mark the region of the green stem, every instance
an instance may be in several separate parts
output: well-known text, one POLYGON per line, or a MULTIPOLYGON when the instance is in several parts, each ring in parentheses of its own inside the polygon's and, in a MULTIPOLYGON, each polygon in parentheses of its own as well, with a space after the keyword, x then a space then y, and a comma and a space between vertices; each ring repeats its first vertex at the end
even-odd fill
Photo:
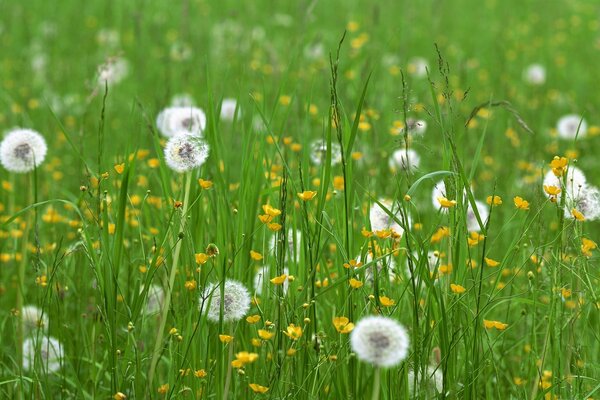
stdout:
MULTIPOLYGON (((162 310, 158 333, 153 352, 148 381, 149 382, 148 389, 152 388, 153 381, 156 368, 161 351, 162 342, 170 305, 172 292, 177 271, 178 264, 182 243, 182 239, 178 239, 175 247, 168 285, 162 310)), ((184 230, 185 224, 192 178, 191 173, 186 173, 185 181, 186 179, 183 205, 179 228, 178 234, 184 230)))
POLYGON ((374 380, 372 396, 372 400, 379 400, 380 392, 380 369, 378 366, 375 370, 374 376, 374 380))

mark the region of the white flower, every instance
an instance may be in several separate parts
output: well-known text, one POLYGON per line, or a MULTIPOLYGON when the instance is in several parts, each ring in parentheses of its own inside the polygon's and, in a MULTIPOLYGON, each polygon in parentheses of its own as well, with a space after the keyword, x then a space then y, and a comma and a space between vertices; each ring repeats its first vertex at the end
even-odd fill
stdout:
MULTIPOLYGON (((286 238, 288 246, 285 250, 285 256, 286 260, 291 258, 297 262, 300 255, 301 249, 302 231, 298 229, 295 230, 289 227, 286 238)), ((278 253, 277 242, 278 235, 276 234, 271 237, 269 244, 269 248, 276 257, 278 253)))
POLYGON ((360 360, 370 363, 377 367, 392 367, 398 364, 405 359, 408 353, 409 343, 409 338, 405 328, 393 319, 381 316, 369 316, 360 320, 356 325, 350 336, 350 341, 352 349, 360 360))
POLYGON ((569 140, 575 139, 576 135, 579 138, 585 137, 587 133, 587 123, 580 115, 574 114, 570 114, 564 116, 560 118, 557 124, 557 130, 559 138, 569 140))
POLYGON ((544 67, 540 64, 531 64, 524 70, 523 77, 526 82, 532 85, 541 85, 545 83, 546 79, 546 71, 544 67))
POLYGON ((64 356, 62 346, 58 340, 51 337, 47 337, 43 336, 38 339, 31 337, 24 340, 23 345, 23 368, 26 370, 33 370, 34 365, 38 365, 42 369, 47 372, 57 372, 61 367, 62 360, 64 356))
POLYGON ((202 166, 208 157, 209 151, 209 147, 200 137, 182 134, 170 138, 165 147, 165 160, 168 166, 174 171, 182 173, 198 167, 202 166))
POLYGON ((38 132, 28 129, 22 129, 18 128, 9 132, 4 138, 0 144, 0 163, 9 171, 17 173, 25 173, 30 171, 41 164, 44 160, 47 152, 47 146, 45 140, 38 132))
MULTIPOLYGON (((383 208, 376 203, 372 204, 369 215, 371 227, 371 231, 375 232, 390 229, 400 236, 402 236, 404 232, 404 228, 396 222, 393 218, 389 216, 383 208)), ((384 199, 379 199, 379 202, 396 217, 399 221, 403 222, 402 216, 400 212, 399 208, 394 208, 394 204, 392 201, 384 199)), ((408 223, 410 227, 410 219, 408 223)))
MULTIPOLYGON (((256 273, 254 277, 253 284, 255 291, 256 295, 261 295, 263 292, 263 288, 267 288, 270 283, 270 268, 267 266, 262 266, 256 273)), ((286 279, 283 284, 283 294, 286 295, 289 287, 289 281, 286 279)), ((283 270, 284 275, 289 275, 289 269, 286 266, 283 270)))
POLYGON ((168 137, 172 137, 181 134, 187 134, 196 136, 200 136, 206 127, 207 122, 205 113, 200 108, 188 106, 184 106, 180 107, 172 107, 166 108, 159 113, 157 117, 156 124, 163 136, 168 137))
POLYGON ((231 98, 227 98, 222 100, 221 106, 220 115, 221 120, 228 121, 233 121, 236 114, 236 108, 238 116, 239 116, 241 112, 238 108, 237 110, 238 105, 236 100, 231 98))
POLYGON ((104 87, 106 82, 109 86, 120 82, 127 76, 129 69, 129 63, 124 59, 120 57, 111 57, 103 64, 98 67, 98 77, 97 81, 99 86, 104 87))
MULTIPOLYGON (((422 274, 419 269, 425 267, 430 275, 436 282, 439 276, 436 272, 440 264, 440 260, 439 253, 435 251, 428 251, 426 256, 428 260, 422 260, 421 254, 417 251, 413 252, 412 265, 416 286, 419 286, 422 274)), ((406 273, 407 277, 411 278, 410 268, 408 259, 407 257, 406 268, 406 273)))
MULTIPOLYGON (((310 157, 312 161, 315 165, 322 165, 326 161, 327 147, 327 142, 324 140, 316 140, 311 144, 310 149, 310 157)), ((331 142, 331 165, 335 165, 341 162, 341 149, 338 143, 331 142)))
MULTIPOLYGON (((585 175, 581 169, 570 165, 567 170, 565 185, 563 182, 563 177, 557 177, 551 170, 546 173, 543 182, 543 186, 552 186, 560 188, 565 191, 567 199, 571 199, 575 200, 579 197, 582 190, 587 184, 587 180, 585 175)), ((545 197, 551 197, 545 192, 544 190, 545 197)))
POLYGON ((26 334, 30 333, 35 332, 39 329, 43 332, 47 331, 49 322, 47 314, 37 307, 32 305, 28 305, 23 307, 21 312, 22 320, 23 330, 26 334))
POLYGON ((143 311, 146 316, 157 314, 161 310, 164 303, 164 299, 165 295, 163 288, 161 286, 153 284, 148 289, 146 303, 146 305, 143 311))
POLYGON ((600 218, 600 190, 593 186, 588 186, 584 186, 572 197, 567 196, 565 211, 565 217, 573 219, 572 210, 574 208, 581 213, 582 213, 586 220, 594 221, 600 218))
POLYGON ((397 149, 391 156, 388 163, 390 168, 392 171, 401 170, 411 170, 418 169, 420 164, 420 157, 416 151, 409 149, 397 149))
MULTIPOLYGON (((479 232, 481 229, 470 202, 468 202, 467 215, 467 230, 470 232, 479 232)), ((475 205, 481 219, 482 224, 485 226, 487 220, 489 216, 489 207, 484 203, 478 200, 475 200, 475 205)))
POLYGON ((421 57, 414 57, 409 61, 408 66, 408 73, 418 78, 422 78, 427 76, 427 70, 429 66, 427 60, 421 57))
POLYGON ((195 101, 191 95, 186 93, 181 93, 173 96, 171 99, 170 105, 173 107, 179 108, 186 107, 184 108, 194 107, 195 105, 195 101))
POLYGON ((427 124, 426 121, 409 118, 408 120, 407 118, 407 125, 408 133, 415 135, 422 136, 425 132, 427 128, 427 124))
MULTIPOLYGON (((223 309, 223 322, 230 322, 238 321, 244 317, 250 308, 250 294, 243 284, 234 280, 226 280, 224 284, 223 309)), ((219 321, 221 302, 221 290, 220 285, 209 284, 200 299, 200 305, 201 307, 206 299, 208 305, 207 318, 215 323, 219 321)))

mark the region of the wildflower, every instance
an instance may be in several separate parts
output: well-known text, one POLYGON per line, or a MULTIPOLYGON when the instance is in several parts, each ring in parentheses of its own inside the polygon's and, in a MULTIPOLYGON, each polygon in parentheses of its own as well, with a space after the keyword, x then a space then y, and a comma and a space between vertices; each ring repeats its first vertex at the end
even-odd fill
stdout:
POLYGON ((395 203, 391 201, 383 199, 378 200, 395 218, 392 218, 378 203, 374 203, 371 207, 369 217, 372 231, 376 232, 378 231, 391 230, 394 234, 394 235, 399 237, 403 235, 404 231, 403 227, 398 224, 395 219, 402 221, 402 216, 399 208, 394 207, 395 203))
POLYGON ((585 218, 583 214, 581 212, 574 208, 571 209, 571 214, 576 220, 581 221, 581 222, 585 220, 585 218))
POLYGON ((25 173, 30 171, 41 164, 44 160, 47 152, 47 146, 45 140, 38 132, 28 129, 14 129, 8 133, 0 143, 0 164, 10 172, 19 173, 25 173))
POLYGON ((404 327, 394 320, 386 317, 378 316, 369 316, 360 320, 352 332, 350 338, 351 347, 359 359, 372 364, 378 367, 392 367, 398 364, 407 357, 409 342, 409 338, 404 327))
POLYGON ((125 168, 125 164, 123 163, 119 164, 116 164, 114 167, 115 171, 119 174, 121 174, 123 173, 125 168))
POLYGON ((164 109, 158 114, 156 122, 157 127, 163 136, 167 137, 171 137, 182 134, 185 134, 193 136, 201 136, 207 124, 206 116, 202 109, 195 107, 188 107, 169 107, 164 109))
POLYGON ((242 319, 248 311, 250 307, 250 294, 244 285, 237 281, 233 280, 227 280, 223 283, 224 287, 223 299, 221 295, 220 285, 212 284, 207 286, 200 300, 201 305, 205 299, 209 299, 209 305, 207 314, 207 318, 214 322, 219 322, 221 307, 221 300, 223 303, 223 321, 228 322, 233 322, 242 319))
POLYGON ((439 205, 443 208, 451 208, 455 207, 457 203, 456 200, 449 200, 445 197, 439 197, 437 198, 439 205))
POLYGON ((258 332, 259 337, 264 340, 268 340, 272 338, 274 335, 274 333, 267 330, 261 329, 259 329, 258 332))
POLYGON ((409 134, 417 135, 421 136, 425 133, 427 126, 427 125, 426 121, 422 120, 412 119, 414 118, 408 118, 406 122, 407 122, 407 126, 406 127, 408 131, 409 134))
POLYGON ((203 369, 198 370, 194 371, 194 376, 198 378, 203 378, 207 376, 207 372, 203 369))
POLYGON ((586 121, 580 115, 574 114, 569 114, 560 118, 558 122, 556 127, 558 134, 559 138, 569 140, 575 139, 575 137, 581 138, 586 136, 588 126, 586 121))
POLYGON ((566 202, 565 215, 568 218, 574 218, 580 221, 587 220, 592 221, 600 218, 600 190, 593 186, 589 186, 585 185, 574 197, 568 197, 566 202))
POLYGON ((23 307, 21 311, 21 316, 24 334, 35 333, 39 328, 42 332, 46 332, 48 328, 48 316, 42 310, 37 307, 32 305, 28 305, 23 307))
POLYGON ((557 196, 561 191, 560 187, 544 185, 544 191, 550 196, 557 196))
MULTIPOLYGON (((253 285, 257 295, 261 295, 263 292, 263 285, 265 282, 264 278, 269 276, 269 266, 264 266, 258 270, 254 277, 253 285)), ((286 295, 289 287, 289 279, 287 279, 289 274, 289 270, 286 266, 283 270, 283 274, 281 276, 268 280, 272 283, 276 285, 283 285, 283 294, 286 295)))
POLYGON ((287 277, 287 275, 285 274, 283 274, 270 280, 270 282, 274 284, 275 285, 279 285, 283 284, 287 277))
POLYGON ((266 204, 262 206, 262 207, 266 215, 268 215, 271 217, 275 217, 280 215, 282 211, 273 207, 268 204, 266 204))
POLYGON ((180 173, 186 172, 192 169, 202 166, 208 157, 209 151, 209 147, 201 138, 186 134, 181 134, 170 138, 165 147, 165 160, 168 166, 173 170, 180 173))
POLYGON ((247 317, 246 320, 249 324, 254 324, 261 320, 261 316, 259 315, 252 315, 247 317))
POLYGON ((335 328, 339 333, 344 334, 350 333, 354 328, 354 324, 350 322, 348 318, 346 317, 335 317, 333 320, 333 324, 335 328))
POLYGON ((363 283, 357 279, 351 278, 350 277, 349 284, 353 289, 357 289, 363 286, 363 283))
POLYGON ((389 168, 393 171, 402 170, 406 170, 410 171, 419 168, 420 162, 420 157, 416 151, 409 149, 399 149, 394 152, 391 156, 388 162, 389 168))
POLYGON ((127 398, 127 397, 124 393, 120 392, 118 392, 114 394, 113 399, 116 400, 126 400, 127 398))
POLYGON ((98 67, 97 72, 98 76, 97 81, 98 85, 102 88, 106 84, 109 86, 116 84, 122 81, 127 75, 129 71, 129 65, 128 61, 123 58, 119 57, 111 57, 103 64, 98 67))
POLYGON ((213 182, 209 180, 199 179, 198 182, 201 188, 204 189, 209 189, 213 186, 213 182))
POLYGON ((501 264, 497 261, 490 258, 485 257, 484 259, 487 266, 492 267, 496 267, 501 264))
POLYGON ((221 103, 220 116, 221 120, 226 121, 233 121, 236 115, 236 110, 238 117, 241 113, 236 100, 232 98, 224 98, 221 103))
POLYGON ((461 294, 465 292, 466 290, 466 288, 460 285, 456 284, 450 284, 451 291, 456 294, 461 294))
POLYGON ((543 182, 543 186, 552 186, 566 190, 567 197, 576 198, 582 188, 584 188, 587 184, 587 180, 584 173, 578 167, 569 166, 567 170, 554 168, 545 175, 543 182), (564 183, 562 176, 566 170, 566 178, 564 183), (561 173, 560 177, 556 176, 556 172, 561 173))
MULTIPOLYGON (((470 202, 467 209, 467 231, 473 231, 478 232, 480 231, 480 227, 470 202)), ((485 225, 487 220, 489 216, 489 208, 486 204, 481 201, 475 200, 475 204, 482 222, 485 227, 485 225)))
POLYGON ((488 196, 486 200, 487 204, 490 205, 494 206, 498 206, 502 204, 502 200, 500 196, 493 195, 495 196, 488 196))
POLYGON ((429 66, 428 61, 421 57, 415 57, 410 59, 408 65, 407 70, 409 74, 414 76, 418 78, 423 78, 427 76, 427 70, 429 66))
POLYGON ((62 344, 57 339, 50 337, 40 335, 40 337, 30 337, 24 340, 23 345, 23 370, 33 371, 34 365, 40 365, 43 370, 49 373, 57 372, 61 367, 64 356, 62 344))
POLYGON ((483 322, 484 326, 486 329, 490 329, 494 328, 498 330, 505 330, 508 326, 508 324, 497 321, 485 320, 484 318, 483 322))
POLYGON ((597 244, 593 241, 589 239, 585 238, 582 238, 581 251, 583 255, 587 257, 591 257, 592 255, 591 251, 597 248, 597 244))
MULTIPOLYGON (((316 165, 322 165, 326 161, 327 149, 327 142, 324 140, 317 140, 311 143, 310 150, 310 158, 312 162, 316 165)), ((341 149, 339 144, 331 142, 331 166, 335 165, 341 162, 341 149)))
POLYGON ((379 301, 381 305, 385 307, 389 307, 395 305, 395 301, 386 296, 379 296, 379 301))
POLYGON ((210 257, 207 254, 203 253, 199 253, 195 254, 195 262, 200 265, 206 263, 210 257))
POLYGON ((269 389, 268 387, 262 386, 258 384, 254 383, 250 383, 249 386, 255 393, 262 393, 260 394, 266 393, 269 389))
POLYGON ((169 384, 167 383, 160 385, 157 391, 158 391, 159 394, 166 394, 169 388, 169 384))
POLYGON ((515 207, 518 209, 525 210, 529 210, 529 202, 518 196, 515 196, 513 200, 514 200, 515 207))
POLYGON ((251 363, 257 360, 259 356, 258 355, 257 353, 251 353, 244 351, 236 354, 236 359, 231 362, 232 367, 237 368, 239 368, 238 369, 243 367, 247 364, 251 363))
POLYGON ((309 201, 313 199, 317 194, 317 192, 315 191, 305 191, 301 193, 297 193, 298 197, 304 201, 309 201))
POLYGON ((537 86, 545 84, 546 79, 546 70, 544 66, 540 64, 531 64, 524 70, 523 77, 526 83, 537 86))
POLYGON ((357 262, 354 258, 347 263, 344 263, 343 266, 344 268, 349 269, 360 268, 363 264, 363 263, 359 261, 357 262))
POLYGON ((557 177, 561 177, 567 169, 568 165, 568 159, 565 157, 561 157, 555 156, 552 161, 551 160, 550 166, 554 175, 557 177))
POLYGON ((219 340, 223 343, 225 344, 229 343, 233 340, 233 336, 228 335, 224 334, 220 334, 219 336, 219 340))
POLYGON ((293 323, 288 326, 286 331, 282 332, 292 340, 298 340, 302 335, 302 328, 299 326, 295 326, 293 323))

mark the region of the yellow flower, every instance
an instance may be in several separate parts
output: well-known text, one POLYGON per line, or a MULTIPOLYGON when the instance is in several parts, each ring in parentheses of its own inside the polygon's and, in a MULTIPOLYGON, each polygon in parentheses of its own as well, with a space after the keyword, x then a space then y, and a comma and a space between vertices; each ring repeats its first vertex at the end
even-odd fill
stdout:
POLYGON ((258 217, 260 221, 264 224, 272 222, 273 216, 266 214, 263 215, 259 215, 258 217))
POLYGON ((360 268, 363 264, 362 262, 358 262, 354 259, 351 259, 348 263, 344 263, 343 266, 343 267, 347 269, 354 268, 360 268))
POLYGON ((551 196, 557 196, 561 191, 562 190, 558 187, 550 185, 545 185, 543 186, 546 193, 551 196))
POLYGON ((267 330, 261 329, 259 329, 258 332, 259 337, 264 340, 268 340, 272 338, 274 335, 274 333, 267 330))
POLYGON ((457 284, 450 284, 451 291, 456 294, 461 294, 465 292, 466 290, 467 289, 462 286, 457 284))
POLYGON ((209 189, 213 186, 213 182, 209 180, 199 179, 198 182, 201 188, 204 189, 209 189))
POLYGON ((261 316, 259 315, 251 315, 246 318, 246 321, 250 324, 254 324, 261 320, 261 316))
POLYGON ((113 397, 114 400, 123 400, 127 399, 127 397, 124 393, 120 392, 117 392, 113 397))
POLYGON ((274 208, 268 204, 266 204, 262 206, 264 213, 272 217, 275 217, 280 215, 281 214, 281 210, 274 208))
POLYGON ((161 394, 166 394, 169 388, 169 386, 167 383, 162 385, 158 388, 158 393, 161 394))
POLYGON ((495 195, 493 196, 488 196, 486 200, 487 204, 490 205, 494 206, 498 206, 502 204, 502 200, 500 196, 495 195))
POLYGON ((249 386, 255 393, 266 393, 269 389, 268 387, 262 386, 258 384, 254 383, 250 383, 249 386))
POLYGON ((568 162, 567 158, 555 156, 553 160, 551 161, 550 165, 555 176, 560 177, 563 175, 566 169, 568 162))
POLYGON ((491 267, 495 267, 501 264, 497 261, 490 258, 485 257, 484 259, 487 266, 491 267))
POLYGON ((277 223, 269 223, 267 226, 270 230, 275 231, 279 231, 282 227, 282 225, 277 223))
POLYGON ((597 248, 597 244, 593 241, 589 239, 585 238, 582 238, 581 250, 583 255, 587 257, 591 257, 592 255, 591 250, 593 250, 597 248))
POLYGON ((259 357, 257 353, 251 353, 244 351, 236 354, 236 359, 231 362, 232 367, 237 368, 241 368, 247 364, 250 363, 254 362, 259 357))
POLYGON ((368 238, 372 236, 373 234, 373 232, 369 231, 365 228, 363 227, 361 231, 362 236, 368 238))
POLYGON ((394 300, 389 298, 386 296, 379 296, 379 300, 381 304, 382 305, 386 307, 392 306, 396 303, 395 302, 394 300))
POLYGON ((198 378, 202 378, 207 376, 207 372, 203 369, 198 370, 194 371, 194 376, 198 378))
POLYGON ((442 208, 451 208, 457 205, 456 200, 449 200, 445 197, 438 197, 437 199, 442 208))
POLYGON ((198 253, 196 254, 195 255, 195 260, 197 264, 204 264, 208 261, 209 257, 207 254, 203 253, 198 253))
POLYGON ((514 203, 516 208, 518 209, 525 210, 529 210, 529 202, 518 196, 515 196, 514 199, 514 203))
POLYGON ((336 317, 333 319, 333 323, 336 329, 339 333, 346 334, 351 332, 354 328, 354 324, 350 322, 348 318, 346 317, 336 317))
POLYGON ((282 332, 291 339, 294 340, 298 340, 302 335, 302 328, 298 326, 296 326, 292 323, 287 327, 287 331, 282 332))
POLYGON ((287 275, 285 274, 283 274, 270 280, 270 282, 276 285, 280 285, 284 283, 287 277, 287 275))
POLYGON ((251 250, 250 253, 251 258, 256 261, 259 261, 263 259, 263 256, 259 253, 255 251, 251 250))
POLYGON ((484 319, 483 322, 484 326, 486 329, 490 329, 494 328, 498 330, 505 330, 508 326, 508 324, 497 321, 487 320, 484 319))
POLYGON ((298 197, 304 201, 309 201, 313 199, 317 194, 317 192, 315 191, 305 191, 301 193, 297 193, 298 197))
POLYGON ((357 289, 363 286, 363 282, 360 281, 356 279, 352 278, 350 278, 349 283, 352 288, 357 289))
POLYGON ((231 342, 233 340, 233 336, 222 334, 220 334, 219 337, 219 339, 221 342, 226 344, 231 342))
POLYGON ((125 168, 125 164, 123 163, 119 164, 116 164, 114 167, 115 171, 119 174, 122 174, 125 168))
POLYGON ((579 221, 584 221, 585 219, 584 215, 579 211, 577 209, 573 208, 571 211, 572 216, 579 221))

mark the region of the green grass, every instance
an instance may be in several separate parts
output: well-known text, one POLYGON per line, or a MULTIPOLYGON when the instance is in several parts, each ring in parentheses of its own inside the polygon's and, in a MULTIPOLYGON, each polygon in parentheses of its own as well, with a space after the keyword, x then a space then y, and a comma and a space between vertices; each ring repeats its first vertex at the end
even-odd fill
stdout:
POLYGON ((179 398, 364 399, 375 393, 382 399, 415 398, 482 399, 584 399, 600 397, 600 294, 597 250, 582 251, 582 238, 600 241, 598 222, 564 218, 565 194, 552 204, 543 193, 542 181, 554 156, 565 156, 586 174, 589 185, 600 185, 598 98, 594 89, 600 27, 597 4, 587 1, 435 1, 390 3, 363 1, 301 2, 236 1, 128 2, 0 2, 0 131, 19 126, 38 130, 48 142, 48 157, 33 174, 12 174, 0 167, 0 398, 112 398, 119 392, 130 398, 179 398), (211 155, 202 167, 181 175, 167 168, 155 119, 175 94, 189 93, 209 117, 205 135, 211 155), (337 332, 332 319, 344 316, 354 323, 373 313, 392 317, 407 328, 411 342, 408 358, 395 368, 382 369, 377 390, 376 369, 353 354, 348 334, 337 332), (236 278, 254 294, 254 273, 263 266, 269 267, 261 294, 254 297, 248 316, 259 315, 259 322, 210 322, 201 295, 208 284, 236 278), (33 368, 23 369, 21 344, 27 336, 57 338, 65 350, 59 371, 48 373, 38 358, 33 368), (407 228, 400 239, 367 236, 370 206, 393 199, 397 222, 407 228), (465 217, 468 205, 497 194, 504 202, 478 221, 482 235, 471 245, 465 217), (98 66, 114 55, 128 60, 129 72, 122 82, 106 87, 96 84, 98 66), (559 117, 571 113, 582 114, 590 126, 587 136, 568 141, 558 139, 554 130, 559 117), (418 170, 391 172, 387 160, 396 149, 415 149, 422 159, 418 170), (36 305, 50 321, 46 329, 23 330, 20 311, 24 305, 36 305), (431 189, 442 178, 457 205, 445 214, 431 205, 431 189), (546 84, 537 87, 523 82, 523 70, 534 62, 546 66, 546 84), (391 131, 413 117, 427 121, 427 132, 421 137, 391 131), (222 98, 238 99, 238 116, 232 123, 218 119, 222 98), (147 315, 153 284, 162 287, 168 298, 156 313, 147 315), (323 165, 312 163, 309 150, 314 139, 323 139, 328 147, 323 165), (259 220, 266 203, 282 212, 272 220, 282 227, 275 233, 259 220), (409 60, 423 56, 429 64, 427 76, 416 77, 409 60), (259 356, 239 370, 230 364, 242 350, 259 356), (97 39, 103 28, 119 34, 114 47, 97 39), (285 273, 292 276, 287 290, 268 281, 285 273), (331 146, 342 145, 342 163, 332 164, 331 146), (431 251, 440 256, 433 275, 429 273, 427 257, 431 251), (530 201, 529 210, 518 210, 512 202, 516 195, 530 201), (285 334, 292 323, 303 330, 297 341, 285 334), (304 202, 296 195, 306 190, 317 191, 315 199, 304 202), (435 371, 444 378, 438 393, 431 384, 435 371), (198 264, 197 255, 215 249, 219 253, 198 264), (266 394, 254 393, 250 383, 268 387, 266 394), (364 260, 361 268, 344 268, 350 260, 364 260), (259 339, 259 328, 274 333, 270 339, 259 339), (200 178, 214 183, 208 190, 198 184, 200 178), (365 262, 369 249, 375 249, 375 261, 365 262), (349 286, 350 278, 363 282, 359 289, 349 286), (234 340, 223 344, 218 335, 231 335, 234 340), (323 52, 311 56, 317 44, 323 52))

